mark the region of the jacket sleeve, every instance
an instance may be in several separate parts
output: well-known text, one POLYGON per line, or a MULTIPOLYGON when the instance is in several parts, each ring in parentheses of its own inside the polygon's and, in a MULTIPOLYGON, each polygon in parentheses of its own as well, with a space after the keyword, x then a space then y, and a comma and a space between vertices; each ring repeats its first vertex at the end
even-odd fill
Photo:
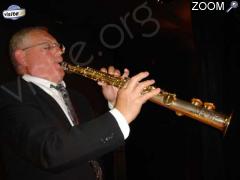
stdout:
MULTIPOLYGON (((0 109, 2 125, 1 126, 1 139, 10 146, 21 156, 26 159, 43 168, 51 170, 63 166, 71 164, 79 163, 93 159, 94 159, 108 152, 113 150, 124 142, 123 134, 113 116, 108 112, 87 122, 81 123, 80 125, 65 129, 50 122, 43 114, 37 105, 29 103, 7 103, 0 99, 0 109)), ((1 93, 0 98, 1 99, 1 93)))

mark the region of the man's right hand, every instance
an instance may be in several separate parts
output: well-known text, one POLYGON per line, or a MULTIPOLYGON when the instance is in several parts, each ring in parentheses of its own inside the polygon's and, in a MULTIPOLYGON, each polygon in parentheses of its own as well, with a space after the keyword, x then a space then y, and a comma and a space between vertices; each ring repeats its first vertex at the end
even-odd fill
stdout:
POLYGON ((160 93, 160 88, 157 88, 143 94, 143 90, 147 87, 151 85, 155 82, 154 80, 150 80, 140 81, 142 80, 148 76, 150 74, 147 72, 142 72, 138 74, 129 79, 125 86, 118 91, 117 99, 116 101, 115 108, 119 110, 129 123, 130 123, 136 118, 140 111, 143 104, 149 99, 154 96, 155 96, 160 93))

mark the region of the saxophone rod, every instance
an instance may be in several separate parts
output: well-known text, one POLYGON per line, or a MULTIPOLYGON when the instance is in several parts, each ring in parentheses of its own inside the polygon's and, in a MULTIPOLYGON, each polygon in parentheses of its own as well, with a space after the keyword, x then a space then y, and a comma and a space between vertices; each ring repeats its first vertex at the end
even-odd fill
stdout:
MULTIPOLYGON (((192 102, 185 101, 177 98, 176 95, 162 90, 159 94, 151 98, 150 101, 154 103, 164 107, 171 110, 175 111, 178 116, 186 116, 196 120, 213 127, 221 131, 225 135, 228 127, 230 123, 232 115, 229 116, 219 112, 216 112, 214 104, 210 103, 202 103, 201 100, 194 98, 193 97, 192 102)), ((93 80, 96 81, 102 81, 110 85, 112 85, 118 88, 122 88, 128 79, 124 79, 120 77, 116 77, 104 72, 98 71, 89 67, 83 67, 71 65, 65 62, 62 62, 62 66, 66 73, 71 73, 78 74, 93 80)), ((143 93, 150 91, 156 87, 150 86, 145 88, 143 93)))

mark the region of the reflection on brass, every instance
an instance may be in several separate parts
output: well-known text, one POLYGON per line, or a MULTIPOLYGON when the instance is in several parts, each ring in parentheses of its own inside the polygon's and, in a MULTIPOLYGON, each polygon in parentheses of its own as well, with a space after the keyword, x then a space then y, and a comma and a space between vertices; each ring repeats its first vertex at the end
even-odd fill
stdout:
POLYGON ((192 104, 196 106, 201 107, 203 104, 201 100, 196 98, 193 98, 192 100, 192 104))
POLYGON ((209 110, 215 110, 216 108, 214 104, 209 102, 205 102, 204 105, 205 108, 209 110))
MULTIPOLYGON (((162 90, 159 94, 151 98, 150 101, 157 104, 167 108, 176 112, 177 115, 184 115, 199 121, 203 123, 218 129, 225 134, 229 125, 231 119, 231 115, 229 116, 215 111, 215 104, 207 102, 202 104, 202 101, 198 99, 194 98, 191 103, 177 98, 176 95, 162 90)), ((71 73, 78 74, 91 79, 95 81, 101 81, 107 84, 112 85, 118 88, 122 88, 129 79, 124 79, 120 77, 115 77, 106 73, 99 71, 93 69, 88 67, 83 67, 71 65, 63 61, 62 66, 67 73, 71 73)), ((144 89, 143 93, 149 92, 156 87, 153 86, 149 86, 144 89)))

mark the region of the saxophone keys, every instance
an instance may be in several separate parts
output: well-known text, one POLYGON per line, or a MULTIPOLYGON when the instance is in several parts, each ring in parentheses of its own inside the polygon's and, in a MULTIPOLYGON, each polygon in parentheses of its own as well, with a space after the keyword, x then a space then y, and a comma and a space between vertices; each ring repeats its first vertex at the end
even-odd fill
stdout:
POLYGON ((214 104, 209 102, 205 102, 204 104, 204 108, 208 109, 209 110, 215 110, 216 108, 214 104))
POLYGON ((196 107, 200 107, 204 104, 203 103, 200 99, 195 98, 194 97, 191 101, 193 105, 198 106, 196 107))

